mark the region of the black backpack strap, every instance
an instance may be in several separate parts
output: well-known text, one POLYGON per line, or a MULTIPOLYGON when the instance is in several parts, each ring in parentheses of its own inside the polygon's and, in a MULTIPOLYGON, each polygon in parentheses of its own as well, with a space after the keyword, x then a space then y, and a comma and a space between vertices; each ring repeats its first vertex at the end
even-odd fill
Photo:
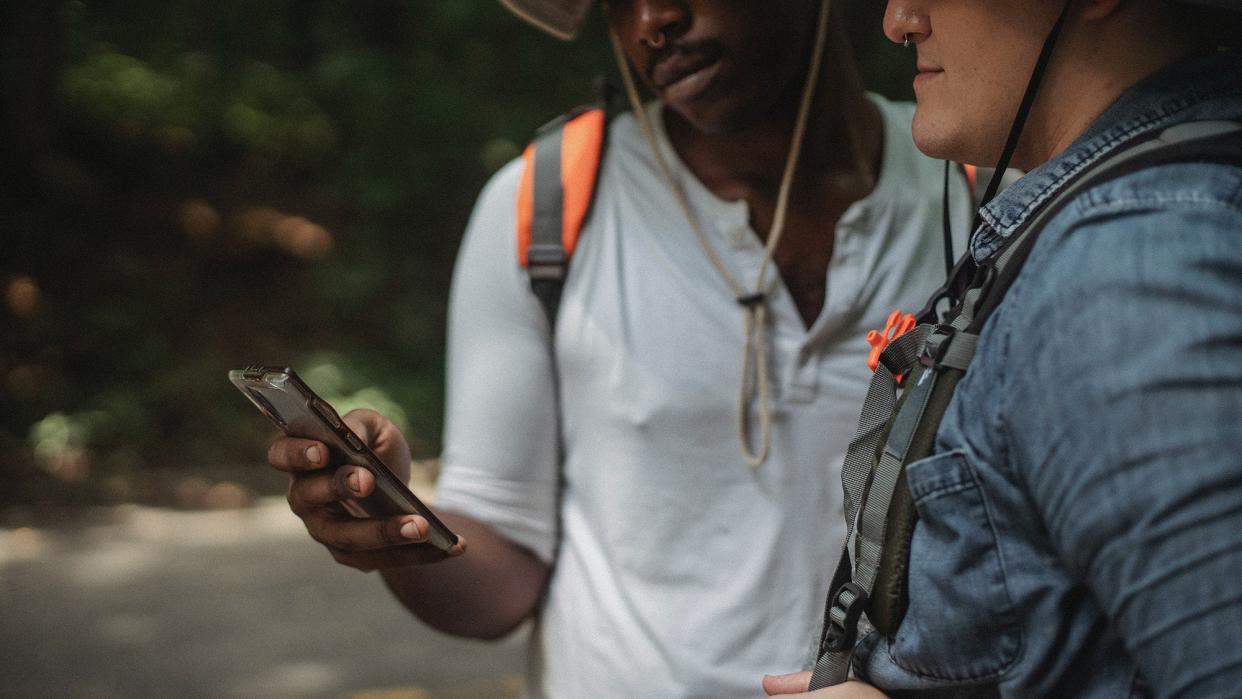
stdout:
POLYGON ((542 305, 551 327, 555 327, 562 289, 568 271, 569 253, 563 241, 563 193, 561 161, 564 120, 547 128, 541 129, 532 143, 533 157, 527 164, 533 170, 532 213, 529 244, 526 248, 526 266, 532 290, 542 305))
POLYGON ((519 262, 527 271, 532 289, 544 310, 551 329, 555 327, 562 291, 576 244, 594 203, 597 184, 606 147, 610 99, 605 92, 598 105, 579 108, 541 127, 523 154, 524 164, 518 195, 517 220, 517 246, 519 262))

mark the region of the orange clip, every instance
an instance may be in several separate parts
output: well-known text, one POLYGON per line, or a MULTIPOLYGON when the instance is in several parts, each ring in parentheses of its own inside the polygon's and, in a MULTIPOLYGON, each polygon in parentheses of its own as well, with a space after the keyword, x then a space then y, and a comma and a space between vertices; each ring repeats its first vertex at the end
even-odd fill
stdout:
MULTIPOLYGON (((884 329, 880 331, 870 330, 866 337, 866 341, 872 348, 867 360, 867 365, 873 372, 877 370, 880 360, 880 356, 886 347, 894 341, 917 326, 917 319, 911 314, 904 314, 899 310, 894 310, 888 317, 884 329)), ((900 380, 900 376, 895 377, 900 380)))

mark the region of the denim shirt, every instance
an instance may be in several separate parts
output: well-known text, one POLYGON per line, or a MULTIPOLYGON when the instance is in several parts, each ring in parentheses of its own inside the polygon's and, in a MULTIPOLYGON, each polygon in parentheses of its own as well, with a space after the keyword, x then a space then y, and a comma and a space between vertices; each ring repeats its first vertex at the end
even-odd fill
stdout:
MULTIPOLYGON (((942 422, 933 455, 908 467, 907 480, 919 513, 909 558, 909 611, 893 638, 873 633, 859 642, 854 668, 857 675, 888 691, 941 688, 956 696, 973 684, 997 685, 1003 697, 1242 696, 1242 168, 1211 163, 1177 164, 1141 170, 1084 192, 1049 222, 1002 304, 983 329, 977 353, 942 422)), ((1195 119, 1242 120, 1242 63, 1236 55, 1220 54, 1185 61, 1143 81, 1128 91, 1061 155, 1030 172, 987 206, 970 248, 977 260, 988 256, 1075 172, 1137 135, 1195 119)))

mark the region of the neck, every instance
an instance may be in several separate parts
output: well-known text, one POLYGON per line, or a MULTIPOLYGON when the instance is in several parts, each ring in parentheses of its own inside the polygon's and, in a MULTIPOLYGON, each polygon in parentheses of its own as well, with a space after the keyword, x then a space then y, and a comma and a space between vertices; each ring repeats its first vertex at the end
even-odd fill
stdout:
POLYGON ((1067 30, 1054 54, 1012 163, 1015 168, 1029 170, 1055 157, 1064 151, 1128 89, 1160 70, 1193 54, 1198 48, 1193 37, 1180 41, 1151 30, 1150 17, 1141 17, 1121 12, 1100 20, 1081 22, 1067 30))
MULTIPOLYGON (((882 141, 882 124, 877 110, 866 97, 843 31, 838 23, 829 35, 815 96, 811 105, 799 163, 795 192, 822 191, 821 187, 804 186, 818 183, 856 190, 864 181, 863 194, 869 191, 878 172, 882 141)), ((790 151, 792 135, 805 80, 805 71, 789 88, 771 111, 740 130, 719 134, 704 134, 672 110, 664 110, 666 131, 675 150, 692 171, 710 190, 725 199, 741 199, 753 192, 773 193, 778 188, 790 151)))

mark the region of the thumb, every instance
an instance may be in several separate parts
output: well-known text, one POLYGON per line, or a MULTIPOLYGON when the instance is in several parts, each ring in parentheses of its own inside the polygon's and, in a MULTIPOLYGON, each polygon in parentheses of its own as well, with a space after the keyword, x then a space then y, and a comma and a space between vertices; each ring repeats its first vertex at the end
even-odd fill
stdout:
POLYGON ((378 412, 368 409, 354 409, 342 417, 344 423, 353 431, 368 445, 374 445, 383 427, 385 420, 378 412))
POLYGON ((812 673, 808 671, 781 675, 765 675, 763 679, 763 689, 769 696, 804 693, 808 691, 812 673))

